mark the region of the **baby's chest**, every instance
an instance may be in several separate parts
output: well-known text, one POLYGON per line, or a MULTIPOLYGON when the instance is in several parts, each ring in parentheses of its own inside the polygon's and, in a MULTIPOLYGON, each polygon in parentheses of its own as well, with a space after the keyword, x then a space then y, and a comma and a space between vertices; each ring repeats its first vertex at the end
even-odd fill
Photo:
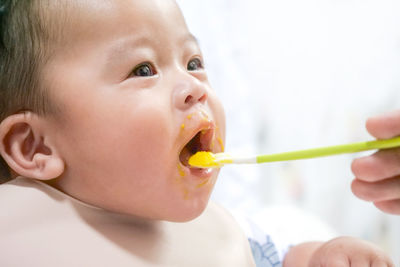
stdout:
POLYGON ((166 265, 159 265, 162 266, 188 266, 195 267, 214 266, 218 267, 221 266, 238 267, 255 266, 249 243, 241 234, 221 232, 220 235, 212 235, 199 231, 194 230, 189 233, 181 233, 183 235, 175 236, 169 245, 167 250, 163 252, 165 257, 164 260, 164 264, 169 263, 166 265))

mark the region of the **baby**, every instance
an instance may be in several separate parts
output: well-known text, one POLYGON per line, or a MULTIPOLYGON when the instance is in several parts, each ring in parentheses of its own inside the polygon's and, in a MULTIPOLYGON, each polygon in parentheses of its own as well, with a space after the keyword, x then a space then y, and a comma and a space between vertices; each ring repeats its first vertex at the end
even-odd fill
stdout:
MULTIPOLYGON (((172 0, 1 0, 0 122, 0 147, 4 176, 11 177, 10 181, 0 186, 0 266, 255 266, 250 243, 232 216, 220 207, 208 201, 218 175, 218 169, 194 169, 188 166, 188 157, 199 150, 218 152, 224 151, 225 122, 223 108, 209 85, 199 45, 188 29, 176 3, 172 0)), ((394 266, 386 255, 371 244, 348 237, 341 237, 325 243, 313 242, 292 246, 283 257, 272 262, 257 260, 257 266, 394 266)))

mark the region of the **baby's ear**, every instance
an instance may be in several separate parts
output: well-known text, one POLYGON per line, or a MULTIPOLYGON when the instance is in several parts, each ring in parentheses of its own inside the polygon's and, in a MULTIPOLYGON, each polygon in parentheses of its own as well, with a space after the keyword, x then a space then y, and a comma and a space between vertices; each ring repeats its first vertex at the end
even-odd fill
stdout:
POLYGON ((52 142, 50 136, 47 136, 43 126, 43 118, 31 112, 22 113, 11 115, 1 122, 0 127, 0 152, 3 158, 12 170, 18 174, 25 177, 43 180, 48 180, 59 177, 64 171, 64 162, 58 153, 56 147, 52 142))

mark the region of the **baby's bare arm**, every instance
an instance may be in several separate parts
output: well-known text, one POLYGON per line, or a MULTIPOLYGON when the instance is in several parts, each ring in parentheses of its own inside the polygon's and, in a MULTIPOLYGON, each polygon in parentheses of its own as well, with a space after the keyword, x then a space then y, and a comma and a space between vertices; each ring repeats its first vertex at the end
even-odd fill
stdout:
POLYGON ((308 262, 312 255, 323 243, 321 242, 306 242, 308 243, 303 243, 295 246, 291 248, 284 259, 283 266, 284 267, 295 267, 293 266, 301 267, 305 267, 309 266, 308 262))
POLYGON ((360 267, 366 266, 381 267, 394 267, 393 263, 385 253, 377 247, 370 243, 351 237, 340 237, 324 243, 314 242, 304 243, 296 246, 290 249, 284 260, 283 266, 286 267, 360 267))

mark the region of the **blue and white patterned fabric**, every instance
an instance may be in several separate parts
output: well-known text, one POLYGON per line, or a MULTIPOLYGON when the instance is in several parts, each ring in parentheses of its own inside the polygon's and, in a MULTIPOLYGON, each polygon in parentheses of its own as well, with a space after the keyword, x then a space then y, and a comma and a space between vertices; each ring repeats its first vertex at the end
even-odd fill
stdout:
POLYGON ((239 215, 234 213, 234 217, 239 224, 243 230, 245 234, 248 239, 253 256, 255 262, 257 267, 282 267, 282 263, 285 255, 289 249, 291 245, 289 244, 277 243, 277 240, 264 232, 261 228, 251 221, 239 215))
POLYGON ((282 265, 276 248, 270 237, 267 234, 265 242, 261 243, 250 238, 248 239, 249 241, 253 256, 257 267, 281 267, 282 265))

